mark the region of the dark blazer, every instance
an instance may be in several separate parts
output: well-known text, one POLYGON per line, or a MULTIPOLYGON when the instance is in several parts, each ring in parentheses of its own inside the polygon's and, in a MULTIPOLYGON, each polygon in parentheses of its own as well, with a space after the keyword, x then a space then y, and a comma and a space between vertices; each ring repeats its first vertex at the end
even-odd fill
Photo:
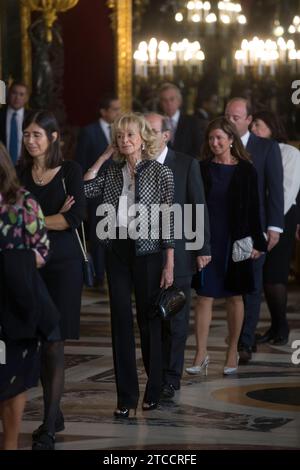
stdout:
MULTIPOLYGON (((6 123, 7 107, 5 107, 0 109, 0 141, 6 146, 7 146, 6 137, 6 123)), ((28 110, 25 110, 24 113, 24 117, 28 114, 28 110)))
POLYGON ((81 129, 80 133, 79 133, 76 151, 76 156, 75 158, 81 166, 84 173, 92 166, 97 159, 104 151, 108 145, 108 142, 102 129, 99 121, 97 121, 81 129))
POLYGON ((271 225, 283 229, 284 225, 284 207, 283 184, 283 173, 282 160, 280 150, 278 143, 271 139, 260 138, 250 132, 250 137, 248 141, 246 149, 250 154, 254 165, 257 171, 259 196, 260 200, 260 207, 262 223, 264 230, 271 225))
POLYGON ((0 324, 3 330, 4 335, 11 339, 15 340, 36 337, 38 332, 42 332, 46 338, 51 333, 58 324, 60 315, 53 302, 35 264, 35 255, 33 250, 27 250, 11 249, 0 252, 0 324))
MULTIPOLYGON (((90 166, 91 167, 98 158, 104 151, 108 145, 108 142, 100 124, 99 120, 81 129, 79 134, 75 156, 75 158, 81 166, 84 174, 90 166)), ((89 200, 87 204, 88 224, 87 231, 89 240, 91 244, 91 247, 95 247, 100 243, 96 235, 96 225, 97 221, 96 214, 96 209, 100 203, 100 199, 96 198, 92 200, 89 200)))
MULTIPOLYGON (((229 221, 231 244, 236 240, 249 236, 253 237, 254 248, 260 251, 266 251, 267 247, 267 243, 263 233, 263 229, 260 218, 257 172, 253 164, 244 160, 240 160, 233 174, 229 187, 229 221)), ((249 292, 253 290, 253 261, 249 259, 245 261, 234 263, 230 255, 225 282, 225 285, 228 290, 245 292, 249 292)), ((210 165, 212 159, 207 159, 200 163, 205 190, 206 199, 208 197, 211 186, 210 165)), ((231 245, 230 253, 233 251, 231 245)))
MULTIPOLYGON (((174 194, 174 204, 180 204, 183 210, 184 204, 205 204, 204 223, 204 246, 198 251, 188 251, 185 247, 185 243, 191 243, 191 240, 187 240, 184 236, 180 239, 175 239, 175 268, 174 273, 175 277, 188 276, 192 275, 195 271, 196 263, 195 256, 202 255, 210 255, 210 243, 209 220, 207 209, 205 202, 204 189, 198 162, 193 158, 187 155, 169 149, 164 164, 172 170, 174 178, 175 193, 174 194)), ((195 219, 193 222, 193 232, 195 228, 195 219)))
POLYGON ((7 107, 0 109, 0 140, 6 147, 6 121, 7 107))
POLYGON ((191 156, 196 158, 200 158, 201 149, 204 138, 203 126, 202 126, 197 117, 185 115, 180 113, 178 124, 176 129, 174 141, 173 143, 169 142, 168 146, 175 151, 183 153, 191 156))

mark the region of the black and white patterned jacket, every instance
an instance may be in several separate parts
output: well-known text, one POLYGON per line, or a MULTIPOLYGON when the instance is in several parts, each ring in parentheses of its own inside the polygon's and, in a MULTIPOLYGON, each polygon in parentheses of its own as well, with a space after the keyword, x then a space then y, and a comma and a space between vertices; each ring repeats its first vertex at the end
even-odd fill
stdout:
MULTIPOLYGON (((135 242, 136 255, 143 255, 158 252, 162 249, 169 248, 174 248, 175 244, 174 239, 174 222, 173 213, 168 218, 168 209, 173 205, 174 189, 173 172, 167 167, 153 160, 143 160, 137 164, 135 178, 135 204, 141 205, 148 210, 143 210, 139 211, 139 220, 141 224, 145 223, 148 231, 147 236, 143 235, 139 236, 135 242), (161 210, 161 214, 152 213, 150 218, 150 208, 154 205, 158 206, 161 210), (165 223, 162 231, 162 220, 169 220, 167 228, 165 223)), ((122 193, 123 185, 123 175, 122 170, 124 163, 111 162, 111 164, 98 173, 97 177, 84 183, 84 189, 87 198, 91 198, 100 197, 101 203, 97 210, 97 215, 100 205, 103 217, 107 205, 113 206, 114 214, 111 210, 106 212, 106 221, 108 226, 115 227, 119 203, 119 199, 122 193)), ((110 245, 111 240, 109 233, 106 238, 99 237, 99 233, 97 228, 98 239, 106 245, 110 245)))

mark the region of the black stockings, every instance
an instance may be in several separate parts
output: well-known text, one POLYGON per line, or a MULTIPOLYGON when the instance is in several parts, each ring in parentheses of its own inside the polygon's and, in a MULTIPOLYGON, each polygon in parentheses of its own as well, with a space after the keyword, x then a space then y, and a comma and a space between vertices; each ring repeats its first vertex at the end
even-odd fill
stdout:
POLYGON ((264 291, 266 300, 271 316, 271 329, 275 336, 284 336, 284 337, 288 336, 289 330, 288 324, 286 316, 287 302, 287 288, 285 284, 264 284, 264 291))
POLYGON ((51 433, 55 434, 55 422, 60 412, 60 401, 62 396, 64 385, 64 341, 45 341, 42 346, 42 353, 41 380, 43 388, 44 408, 44 424, 51 433))

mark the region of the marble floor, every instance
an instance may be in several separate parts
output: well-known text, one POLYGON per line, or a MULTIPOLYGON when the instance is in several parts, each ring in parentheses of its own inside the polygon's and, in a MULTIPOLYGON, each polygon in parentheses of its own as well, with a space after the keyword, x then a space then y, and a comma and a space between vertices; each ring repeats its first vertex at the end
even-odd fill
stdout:
MULTIPOLYGON (((209 345, 210 362, 207 377, 184 375, 181 389, 173 400, 164 402, 156 411, 144 412, 139 408, 135 418, 121 421, 113 418, 112 413, 116 402, 110 334, 108 297, 100 296, 91 291, 85 291, 82 300, 81 340, 68 342, 66 348, 66 380, 62 406, 66 422, 66 429, 57 435, 56 450, 93 449, 132 449, 183 449, 190 450, 213 449, 300 449, 300 366, 292 363, 292 342, 298 339, 300 349, 300 284, 290 286, 288 309, 288 316, 291 328, 289 344, 284 346, 261 345, 248 366, 240 366, 236 376, 222 377, 225 354, 226 320, 223 300, 215 302, 209 345)), ((31 434, 40 422, 42 410, 42 394, 40 388, 30 391, 22 428, 20 443, 22 449, 29 449, 31 444, 31 434)), ((186 366, 191 365, 194 351, 195 339, 193 333, 194 316, 192 309, 189 335, 186 351, 186 366)), ((264 331, 268 324, 268 312, 264 302, 258 330, 264 331)), ((145 376, 141 360, 140 348, 138 351, 138 369, 142 390, 145 385, 145 376)))

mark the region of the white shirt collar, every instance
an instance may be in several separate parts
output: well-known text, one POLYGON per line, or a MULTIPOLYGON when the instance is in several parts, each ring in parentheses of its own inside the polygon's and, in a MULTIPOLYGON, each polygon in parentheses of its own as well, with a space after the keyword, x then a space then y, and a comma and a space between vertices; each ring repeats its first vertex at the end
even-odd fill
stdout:
POLYGON ((102 118, 100 118, 99 121, 101 127, 109 144, 111 143, 111 127, 110 123, 109 123, 102 118))
POLYGON ((246 148, 248 141, 250 137, 250 132, 248 131, 247 130, 246 134, 244 134, 241 138, 241 140, 245 148, 246 148))
POLYGON ((158 157, 156 159, 157 162, 163 164, 164 164, 168 151, 168 147, 166 145, 165 147, 158 157))
POLYGON ((177 110, 175 114, 169 118, 172 119, 173 123, 177 125, 175 126, 177 126, 180 116, 180 110, 177 110))

